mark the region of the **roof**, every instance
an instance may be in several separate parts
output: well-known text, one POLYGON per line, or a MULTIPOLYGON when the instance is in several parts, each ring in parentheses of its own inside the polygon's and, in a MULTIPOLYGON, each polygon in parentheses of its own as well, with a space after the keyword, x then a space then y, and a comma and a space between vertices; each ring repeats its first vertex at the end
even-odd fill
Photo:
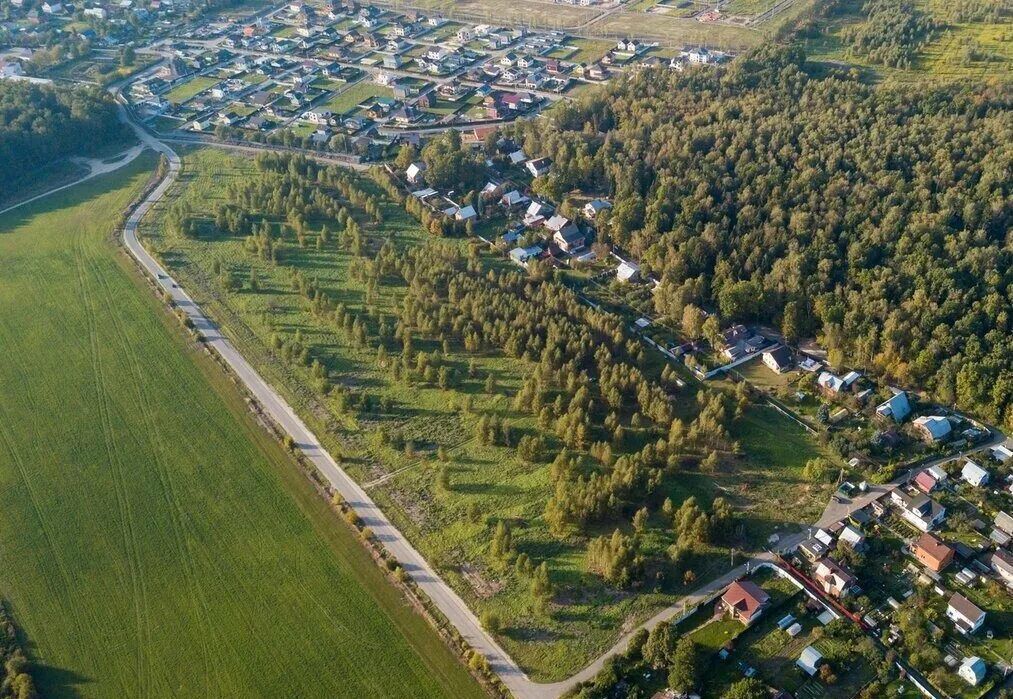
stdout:
POLYGON ((900 391, 889 399, 876 407, 877 414, 891 418, 898 422, 903 421, 906 416, 910 413, 910 404, 908 400, 906 392, 900 391))
POLYGON ((958 671, 961 675, 965 679, 975 685, 979 683, 985 678, 987 671, 987 667, 984 661, 980 657, 974 656, 964 658, 958 671))
POLYGON ((749 581, 738 581, 731 584, 721 598, 725 604, 737 610, 746 618, 750 618, 758 612, 769 600, 769 595, 753 582, 749 581))
POLYGON ((832 558, 824 558, 817 562, 814 572, 818 579, 829 579, 833 578, 839 587, 845 588, 849 587, 854 583, 855 579, 854 575, 845 569, 832 558))
POLYGON ((557 214, 548 219, 544 225, 548 229, 554 232, 557 232, 563 229, 570 224, 570 220, 563 216, 557 214))
POLYGON ((863 534, 853 527, 847 524, 839 535, 839 540, 854 546, 861 543, 865 538, 863 534))
POLYGON ((639 267, 636 263, 624 261, 617 267, 616 273, 619 280, 624 281, 628 281, 639 272, 639 267))
POLYGON ((824 371, 817 377, 817 383, 821 386, 835 393, 840 392, 845 387, 844 380, 830 372, 824 371))
POLYGON ((930 533, 923 533, 915 543, 915 548, 919 549, 932 558, 938 561, 944 560, 948 555, 952 554, 953 550, 939 539, 930 533))
POLYGON ((938 439, 949 433, 952 429, 948 419, 942 416, 923 416, 918 418, 914 421, 916 425, 923 428, 930 434, 933 439, 938 439))
POLYGON ((1013 573, 1013 557, 1009 553, 1002 549, 997 549, 989 556, 988 561, 992 568, 996 570, 1003 570, 1009 573, 1013 573))
POLYGON ((961 616, 973 622, 984 616, 985 612, 959 593, 955 593, 949 600, 948 605, 961 616))
POLYGON ((612 204, 606 200, 598 199, 594 199, 586 204, 584 208, 590 208, 595 214, 605 209, 612 209, 612 204))
POLYGON ((927 492, 928 492, 934 489, 937 483, 936 478, 926 470, 920 472, 914 477, 914 482, 918 487, 927 492))
POLYGON ((787 347, 783 345, 780 345, 764 352, 764 357, 774 362, 777 367, 782 368, 788 367, 791 363, 791 354, 787 347))
POLYGON ((995 526, 1001 530, 1009 534, 1013 534, 1013 517, 1002 510, 995 515, 994 522, 995 526))
POLYGON ((975 483, 979 483, 986 482, 989 475, 987 471, 973 461, 968 460, 963 467, 961 475, 964 480, 975 483))
POLYGON ((818 670, 820 662, 823 658, 822 654, 814 646, 810 645, 803 650, 796 664, 810 675, 814 675, 818 670))

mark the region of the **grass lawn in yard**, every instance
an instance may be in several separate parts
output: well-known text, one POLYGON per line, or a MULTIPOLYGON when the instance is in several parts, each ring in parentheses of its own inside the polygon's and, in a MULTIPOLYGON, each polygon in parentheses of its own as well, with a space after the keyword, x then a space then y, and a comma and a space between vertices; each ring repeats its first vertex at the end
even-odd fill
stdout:
POLYGON ((411 611, 351 532, 312 489, 294 462, 251 416, 232 382, 190 341, 111 240, 122 211, 139 192, 156 165, 155 156, 143 156, 130 166, 0 217, 0 339, 8 356, 0 368, 0 587, 27 642, 41 696, 57 698, 155 696, 195 697, 482 696, 482 692, 425 621, 411 611))
POLYGON ((165 95, 166 100, 174 104, 181 104, 191 99, 198 94, 208 89, 217 84, 218 80, 204 76, 196 76, 191 79, 175 87, 165 95))
POLYGON ((369 80, 364 80, 351 85, 336 95, 322 107, 338 114, 344 114, 355 109, 360 104, 374 97, 393 97, 392 89, 377 84, 369 80))

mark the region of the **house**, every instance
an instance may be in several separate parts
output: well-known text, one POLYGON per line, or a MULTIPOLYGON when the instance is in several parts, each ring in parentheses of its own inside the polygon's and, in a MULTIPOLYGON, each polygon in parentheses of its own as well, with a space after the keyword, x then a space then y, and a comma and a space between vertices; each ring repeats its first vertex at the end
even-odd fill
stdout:
POLYGON ((538 158, 533 160, 528 161, 525 166, 533 178, 537 178, 548 173, 551 167, 551 160, 548 158, 538 158))
POLYGON ((902 391, 897 391, 891 398, 876 407, 876 414, 880 417, 900 424, 910 414, 911 410, 906 392, 902 391))
POLYGON ((600 199, 594 199, 583 206, 583 212, 586 217, 591 220, 594 220, 600 212, 612 208, 612 204, 610 202, 600 199))
POLYGON ((421 182, 422 176, 426 169, 426 164, 423 162, 418 162, 416 163, 412 163, 406 170, 406 177, 410 183, 417 184, 421 182))
POLYGON ((508 154, 508 158, 512 166, 513 165, 519 165, 527 160, 527 156, 522 149, 518 149, 508 154))
POLYGON ((777 374, 781 374, 789 370, 792 365, 792 358, 789 350, 785 345, 780 345, 772 349, 765 351, 762 356, 762 360, 765 365, 777 374))
POLYGON ((737 620, 748 626, 758 618, 769 604, 770 598, 768 594, 751 581, 738 581, 731 584, 721 597, 718 604, 718 611, 727 611, 732 618, 737 620))
POLYGON ((927 494, 932 492, 937 485, 937 479, 927 470, 922 470, 914 478, 913 482, 916 488, 927 494))
POLYGON ((928 442, 934 442, 943 438, 951 432, 952 427, 948 419, 942 416, 923 416, 915 419, 914 424, 916 429, 921 435, 924 440, 928 442))
POLYGON ((640 271, 640 266, 633 262, 623 260, 617 268, 616 273, 617 279, 622 282, 630 282, 634 281, 639 277, 640 271))
POLYGON ((800 543, 798 549, 810 562, 814 562, 824 557, 829 550, 827 545, 818 539, 812 538, 800 543))
POLYGON ((828 371, 824 371, 817 377, 817 383, 821 391, 826 395, 830 397, 834 397, 846 392, 850 391, 853 384, 862 376, 858 372, 852 371, 840 377, 828 371))
POLYGON ((500 204, 505 208, 511 208, 516 207, 528 202, 530 199, 517 190, 512 190, 504 194, 500 199, 500 204))
POLYGON ((553 208, 549 205, 538 201, 532 201, 529 205, 524 216, 524 225, 530 227, 536 225, 544 221, 546 216, 550 216, 553 212, 553 208))
POLYGON ((985 612, 980 609, 969 600, 957 592, 949 600, 946 612, 946 616, 952 621, 959 632, 965 635, 972 634, 982 626, 985 618, 985 612))
POLYGON ((987 671, 987 667, 985 663, 980 657, 974 656, 964 658, 957 671, 958 676, 972 686, 977 686, 984 680, 987 671))
POLYGON ((467 222, 468 221, 477 218, 477 212, 473 205, 469 205, 457 210, 454 215, 455 220, 467 222))
POLYGON ((584 247, 585 238, 584 234, 580 231, 579 227, 567 218, 557 214, 553 216, 545 222, 545 228, 552 232, 553 241, 565 252, 569 253, 580 249, 584 247))
POLYGON ((1013 451, 1004 445, 996 445, 990 449, 992 457, 993 458, 1001 463, 1005 463, 1013 457, 1013 451))
POLYGON ((845 597, 855 586, 857 578, 832 558, 823 558, 816 563, 813 572, 814 580, 820 585, 824 592, 836 598, 845 597))
POLYGON ((525 266, 529 260, 536 257, 542 253, 542 249, 538 246, 532 246, 527 248, 517 247, 511 250, 509 254, 511 260, 520 265, 525 266))
POLYGON ((856 550, 861 550, 865 544, 865 536, 856 528, 850 525, 845 525, 838 537, 838 541, 856 550))
POLYGON ((1010 555, 1006 550, 999 548, 990 554, 986 560, 991 570, 1003 580, 1007 587, 1013 589, 1013 555, 1010 555))
POLYGON ((799 658, 796 662, 797 666, 810 676, 815 676, 819 671, 819 669, 823 663, 823 655, 813 646, 809 644, 802 652, 799 658))
POLYGON ((923 532, 927 532, 938 526, 945 518, 946 511, 944 506, 923 493, 911 494, 901 489, 896 489, 891 492, 891 501, 899 508, 904 519, 923 532))
POLYGON ((989 473, 975 462, 968 460, 963 467, 961 474, 962 479, 975 487, 980 487, 986 485, 989 480, 989 473))
POLYGON ((1013 535, 1013 517, 1002 510, 995 515, 994 522, 995 527, 1009 535, 1013 535))
POLYGON ((954 550, 932 534, 926 532, 922 534, 912 547, 912 552, 917 560, 923 565, 934 572, 939 572, 945 569, 951 562, 954 556, 954 550))

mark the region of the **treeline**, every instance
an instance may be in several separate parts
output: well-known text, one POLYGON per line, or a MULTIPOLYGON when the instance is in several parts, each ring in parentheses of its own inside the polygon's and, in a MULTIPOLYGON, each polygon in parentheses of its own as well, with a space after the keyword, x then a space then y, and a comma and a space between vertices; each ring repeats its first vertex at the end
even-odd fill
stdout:
POLYGON ((59 87, 16 81, 0 81, 0 199, 6 198, 29 176, 60 159, 72 156, 87 156, 110 144, 127 138, 128 132, 118 119, 116 106, 109 95, 95 88, 81 87, 59 87))
POLYGON ((690 304, 718 313, 722 322, 755 321, 777 324, 790 340, 818 336, 834 364, 856 367, 896 382, 928 389, 939 400, 1013 427, 1013 244, 1013 176, 1013 122, 1008 91, 959 87, 875 87, 844 77, 811 78, 805 71, 801 50, 765 46, 721 69, 702 71, 641 70, 554 109, 552 118, 521 122, 507 128, 530 155, 552 157, 554 170, 538 186, 556 198, 575 188, 613 198, 615 207, 599 223, 599 234, 629 250, 662 283, 654 296, 658 312, 678 322, 690 304))
POLYGON ((0 662, 2 662, 2 673, 0 673, 0 699, 37 699, 38 695, 30 671, 29 663, 17 640, 17 631, 12 617, 5 603, 0 600, 0 662))
POLYGON ((861 9, 866 20, 861 23, 844 27, 840 35, 850 54, 863 57, 875 63, 895 68, 907 69, 912 66, 921 48, 930 41, 943 25, 921 11, 909 0, 867 0, 861 9))

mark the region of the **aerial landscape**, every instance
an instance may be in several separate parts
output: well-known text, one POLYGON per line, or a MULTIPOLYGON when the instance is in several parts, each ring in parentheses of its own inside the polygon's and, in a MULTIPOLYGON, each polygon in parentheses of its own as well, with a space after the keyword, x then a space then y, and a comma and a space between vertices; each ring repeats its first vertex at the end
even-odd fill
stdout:
POLYGON ((354 0, 0 0, 0 468, 0 699, 123 697, 426 697, 728 699, 1002 698, 1013 694, 1013 5, 1007 0, 428 0, 369 2, 354 0))

